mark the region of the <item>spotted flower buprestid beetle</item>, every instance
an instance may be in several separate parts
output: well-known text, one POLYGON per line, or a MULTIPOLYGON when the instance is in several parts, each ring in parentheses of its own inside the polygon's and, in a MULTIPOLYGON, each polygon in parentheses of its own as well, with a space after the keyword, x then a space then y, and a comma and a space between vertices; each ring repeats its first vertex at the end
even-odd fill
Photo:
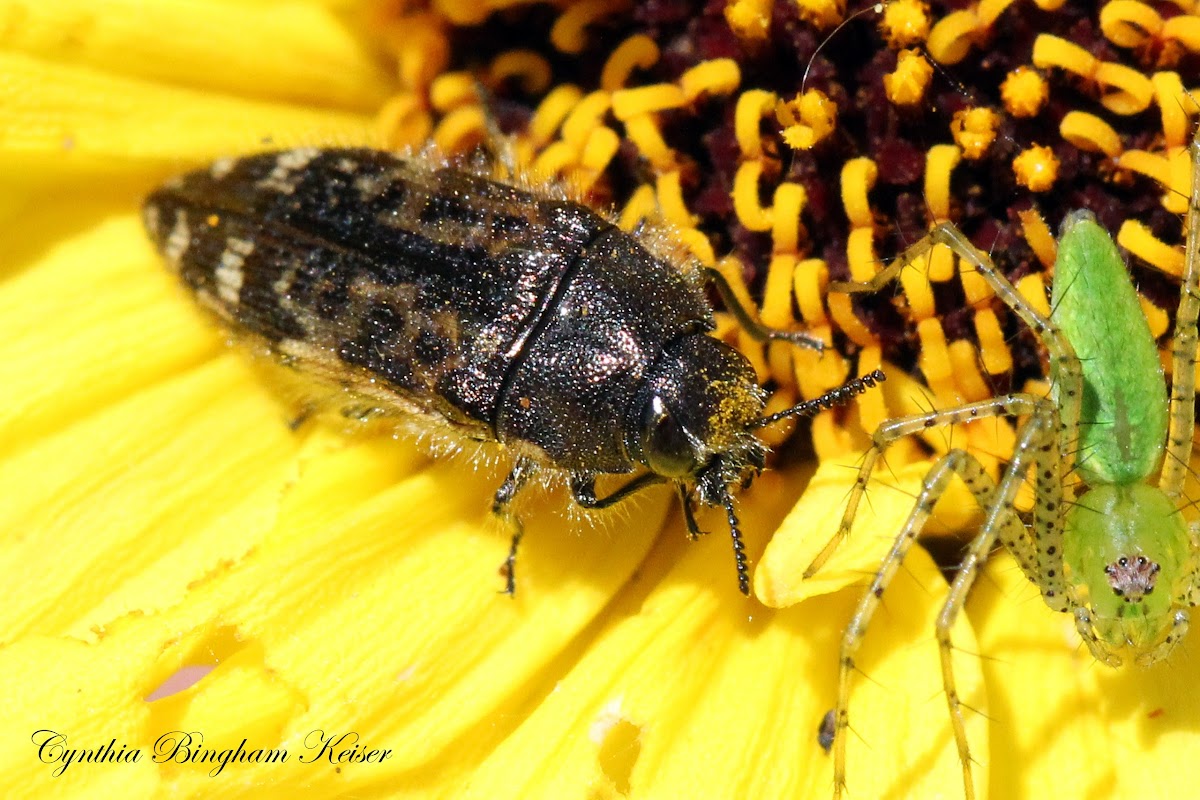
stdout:
POLYGON ((847 399, 884 378, 878 370, 777 414, 764 417, 764 396, 749 361, 735 349, 707 335, 715 326, 704 288, 711 283, 746 331, 758 340, 781 339, 819 350, 821 343, 805 334, 770 330, 755 321, 717 271, 674 262, 652 233, 630 234, 559 190, 538 191, 471 170, 375 150, 309 148, 224 160, 170 182, 150 195, 145 204, 145 225, 164 257, 202 304, 251 347, 339 392, 333 402, 347 415, 389 418, 443 440, 495 442, 512 453, 515 464, 494 497, 493 511, 511 522, 515 532, 506 565, 506 592, 513 593, 515 556, 522 529, 509 504, 535 474, 566 476, 575 504, 592 510, 612 506, 648 485, 675 483, 692 537, 700 533, 692 505, 723 507, 731 531, 740 591, 749 594, 748 568, 731 490, 762 470, 767 448, 753 431, 786 417, 807 415, 847 399), (596 478, 606 474, 635 474, 627 483, 606 496, 597 496, 596 478))

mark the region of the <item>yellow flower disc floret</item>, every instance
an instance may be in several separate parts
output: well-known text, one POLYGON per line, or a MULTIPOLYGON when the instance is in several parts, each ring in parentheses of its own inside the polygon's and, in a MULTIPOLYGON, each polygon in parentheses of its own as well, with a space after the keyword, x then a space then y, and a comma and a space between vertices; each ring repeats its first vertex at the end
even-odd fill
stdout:
POLYGON ((928 6, 921 0, 897 0, 886 5, 879 23, 879 29, 891 48, 899 48, 908 47, 925 41, 929 35, 931 25, 928 6))
POLYGON ((1059 161, 1050 148, 1045 146, 1034 146, 1024 151, 1013 160, 1013 169, 1018 183, 1035 192, 1044 192, 1051 188, 1057 178, 1059 166, 1059 161))
POLYGON ((883 77, 884 88, 890 101, 899 106, 913 105, 921 101, 929 85, 933 70, 932 66, 919 51, 912 49, 899 52, 895 71, 883 77))
POLYGON ((999 119, 996 113, 987 108, 972 108, 958 111, 954 114, 951 126, 951 131, 954 139, 962 151, 964 157, 970 160, 976 160, 983 157, 994 140, 999 119))
POLYGON ((1049 89, 1047 82, 1043 76, 1033 68, 1021 66, 1011 71, 1001 85, 1001 97, 1006 110, 1015 117, 1026 118, 1036 116, 1048 101, 1049 89))

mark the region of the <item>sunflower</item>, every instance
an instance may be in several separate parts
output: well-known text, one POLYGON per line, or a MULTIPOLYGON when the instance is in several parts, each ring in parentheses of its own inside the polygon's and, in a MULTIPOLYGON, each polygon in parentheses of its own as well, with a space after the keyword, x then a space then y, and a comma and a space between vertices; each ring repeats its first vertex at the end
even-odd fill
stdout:
MULTIPOLYGON (((1102 206, 1130 252, 1156 336, 1168 330, 1181 209, 1160 202, 1189 177, 1181 86, 1197 76, 1198 21, 1167 3, 927 5, 907 0, 850 15, 836 2, 435 3, 179 0, 0 0, 0 486, 0 562, 8 579, 0 616, 0 679, 7 688, 0 734, 0 783, 8 797, 464 797, 829 797, 832 768, 817 731, 836 696, 837 646, 864 584, 903 518, 941 440, 897 445, 850 541, 814 580, 798 577, 836 525, 867 432, 886 417, 999 392, 1039 377, 1037 347, 965 277, 906 278, 902 295, 854 300, 824 292, 829 280, 858 278, 945 218, 996 245, 1006 271, 1030 297, 1044 288, 1046 225, 1076 205, 1102 206), (496 596, 508 535, 487 513, 503 473, 466 460, 432 459, 412 443, 291 423, 292 409, 189 303, 152 250, 139 219, 140 199, 169 176, 220 158, 299 145, 470 148, 485 138, 489 116, 513 139, 520 164, 539 180, 566 180, 632 230, 643 217, 663 217, 695 258, 719 268, 774 326, 802 325, 831 344, 824 357, 743 343, 777 409, 886 363, 888 388, 775 442, 780 457, 738 501, 754 562, 757 600, 740 597, 724 536, 689 543, 670 494, 652 494, 596 523, 573 520, 553 494, 528 509, 517 597, 496 596), (487 85, 491 108, 481 109, 475 82, 487 85)), ((1097 667, 1068 619, 1050 612, 1005 554, 991 560, 953 634, 979 797, 1187 795, 1199 778, 1191 754, 1200 742, 1196 635, 1168 662, 1149 669, 1097 667)), ((933 627, 948 586, 938 561, 918 547, 895 578, 857 664, 862 675, 851 698, 850 790, 855 797, 962 796, 961 769, 946 715, 933 627)), ((938 506, 942 534, 969 532, 978 515, 959 495, 938 506)), ((1000 424, 958 432, 981 454, 1001 455, 1013 432, 1000 424)), ((718 334, 739 342, 737 326, 723 315, 718 334)))

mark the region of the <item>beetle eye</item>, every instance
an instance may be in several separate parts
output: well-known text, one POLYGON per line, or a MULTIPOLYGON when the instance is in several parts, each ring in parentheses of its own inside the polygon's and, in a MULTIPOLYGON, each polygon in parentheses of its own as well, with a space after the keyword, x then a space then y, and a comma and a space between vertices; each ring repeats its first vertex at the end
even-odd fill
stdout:
POLYGON ((642 448, 646 463, 654 473, 667 477, 682 477, 695 471, 699 455, 696 443, 668 408, 660 396, 655 395, 646 406, 642 424, 642 448))

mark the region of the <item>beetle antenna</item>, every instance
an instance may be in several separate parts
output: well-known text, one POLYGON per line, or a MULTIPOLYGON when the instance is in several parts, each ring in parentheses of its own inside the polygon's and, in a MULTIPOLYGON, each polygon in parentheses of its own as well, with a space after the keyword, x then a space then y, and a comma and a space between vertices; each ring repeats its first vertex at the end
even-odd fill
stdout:
POLYGON ((864 393, 868 389, 885 380, 885 374, 877 369, 867 374, 851 380, 840 386, 825 393, 818 398, 800 403, 790 408, 752 422, 747 428, 753 429, 766 426, 790 417, 813 416, 820 411, 832 408, 846 403, 856 395, 864 393))
POLYGON ((734 501, 731 493, 726 490, 721 497, 721 502, 726 511, 731 534, 737 574, 739 590, 742 594, 748 597, 750 593, 750 582, 748 574, 748 562, 745 551, 745 547, 740 528, 740 524, 734 506, 734 501))

